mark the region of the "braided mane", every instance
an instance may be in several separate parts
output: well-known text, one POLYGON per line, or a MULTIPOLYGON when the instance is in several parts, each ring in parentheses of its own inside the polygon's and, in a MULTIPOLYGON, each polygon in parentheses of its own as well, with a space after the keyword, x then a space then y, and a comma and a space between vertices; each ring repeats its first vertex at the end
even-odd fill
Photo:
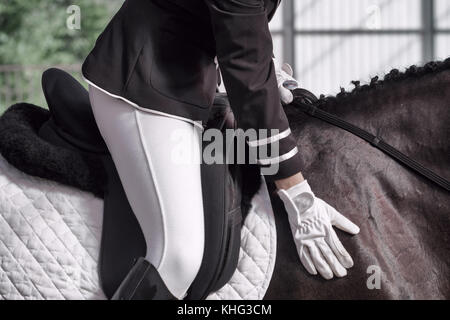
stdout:
POLYGON ((361 85, 359 81, 351 81, 354 87, 351 91, 347 91, 343 88, 341 88, 341 92, 334 96, 330 95, 330 96, 321 95, 317 105, 328 105, 336 103, 341 99, 352 96, 375 89, 380 88, 386 84, 397 82, 408 79, 419 78, 429 74, 436 73, 450 69, 450 58, 443 61, 438 61, 430 62, 421 67, 414 65, 407 68, 404 72, 400 72, 398 69, 394 69, 385 75, 384 79, 381 79, 377 76, 372 78, 369 84, 361 85))

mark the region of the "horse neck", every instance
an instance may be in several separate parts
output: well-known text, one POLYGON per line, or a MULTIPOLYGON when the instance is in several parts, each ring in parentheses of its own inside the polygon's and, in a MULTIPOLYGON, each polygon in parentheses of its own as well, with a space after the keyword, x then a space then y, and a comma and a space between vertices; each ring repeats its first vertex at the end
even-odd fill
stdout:
POLYGON ((370 87, 362 88, 353 93, 347 94, 342 94, 335 99, 331 99, 322 106, 326 111, 333 113, 383 139, 393 146, 426 165, 433 167, 445 175, 450 173, 445 171, 440 161, 450 162, 450 153, 449 142, 450 132, 450 68, 417 76, 406 77, 399 81, 374 82, 370 87))

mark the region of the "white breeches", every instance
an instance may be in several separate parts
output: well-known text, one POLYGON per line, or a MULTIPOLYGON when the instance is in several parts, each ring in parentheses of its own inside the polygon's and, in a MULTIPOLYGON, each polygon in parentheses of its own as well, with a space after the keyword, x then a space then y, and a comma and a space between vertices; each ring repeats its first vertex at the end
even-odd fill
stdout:
POLYGON ((130 204, 142 229, 147 245, 146 258, 156 267, 165 283, 173 295, 181 299, 185 294, 198 273, 202 260, 204 248, 204 219, 200 167, 201 145, 201 133, 199 128, 185 121, 140 110, 121 100, 110 96, 91 85, 89 91, 90 99, 97 124, 111 154, 130 204), (189 143, 189 152, 179 152, 181 143, 189 143))

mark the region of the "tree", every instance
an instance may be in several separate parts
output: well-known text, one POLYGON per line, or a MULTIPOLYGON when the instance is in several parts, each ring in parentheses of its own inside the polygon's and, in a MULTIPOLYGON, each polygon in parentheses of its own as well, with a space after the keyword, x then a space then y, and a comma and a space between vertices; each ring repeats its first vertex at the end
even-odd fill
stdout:
POLYGON ((101 1, 83 0, 5 0, 0 3, 0 64, 38 65, 55 64, 69 64, 81 62, 93 46, 97 37, 102 31, 111 17, 111 2, 121 3, 121 1, 105 0, 101 1), (67 8, 72 5, 78 5, 81 10, 81 30, 71 30, 65 25, 68 17, 67 8))
MULTIPOLYGON (((25 101, 45 106, 44 99, 40 87, 40 81, 41 75, 45 68, 55 65, 79 65, 91 50, 98 36, 103 30, 114 13, 123 0, 1 0, 0 5, 0 113, 12 104, 21 101, 25 101), (80 7, 81 21, 81 30, 72 30, 67 27, 67 20, 71 14, 66 11, 72 4, 80 7), (20 67, 7 68, 1 65, 12 65, 20 67), (33 69, 29 66, 39 66, 33 69)), ((80 80, 80 72, 77 70, 71 73, 80 80)))

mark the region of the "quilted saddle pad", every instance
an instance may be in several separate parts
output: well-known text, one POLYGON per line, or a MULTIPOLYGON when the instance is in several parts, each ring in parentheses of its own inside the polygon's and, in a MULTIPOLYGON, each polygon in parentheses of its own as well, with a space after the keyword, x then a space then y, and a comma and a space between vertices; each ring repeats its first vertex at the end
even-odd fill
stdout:
MULTIPOLYGON (((91 300, 106 299, 99 282, 98 263, 100 248, 103 208, 103 200, 89 193, 51 181, 27 175, 13 167, 0 155, 0 299, 14 300, 23 299, 91 300)), ((275 221, 266 184, 262 183, 260 189, 252 201, 252 207, 245 220, 241 235, 241 245, 238 268, 229 282, 218 291, 211 294, 208 299, 228 300, 233 299, 257 300, 263 298, 268 288, 275 264, 276 252, 276 236, 275 221)))

